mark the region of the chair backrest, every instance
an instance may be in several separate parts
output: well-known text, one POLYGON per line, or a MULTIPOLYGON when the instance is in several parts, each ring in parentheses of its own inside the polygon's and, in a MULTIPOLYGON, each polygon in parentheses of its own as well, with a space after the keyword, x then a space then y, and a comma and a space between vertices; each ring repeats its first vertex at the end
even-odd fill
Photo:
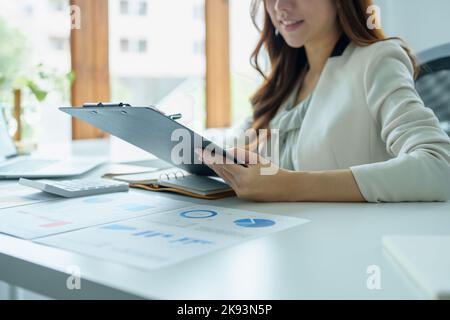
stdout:
POLYGON ((432 48, 421 53, 417 57, 420 64, 421 71, 418 78, 416 80, 416 89, 423 100, 426 106, 432 109, 438 118, 442 127, 450 137, 450 43, 432 48))

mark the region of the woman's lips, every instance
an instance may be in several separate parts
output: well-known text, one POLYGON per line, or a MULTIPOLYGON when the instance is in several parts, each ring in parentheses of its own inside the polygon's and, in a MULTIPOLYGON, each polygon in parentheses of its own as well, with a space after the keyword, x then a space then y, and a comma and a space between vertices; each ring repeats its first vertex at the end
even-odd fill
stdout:
POLYGON ((291 32, 296 30, 301 26, 304 24, 304 20, 300 20, 298 21, 281 21, 280 23, 287 32, 291 32))

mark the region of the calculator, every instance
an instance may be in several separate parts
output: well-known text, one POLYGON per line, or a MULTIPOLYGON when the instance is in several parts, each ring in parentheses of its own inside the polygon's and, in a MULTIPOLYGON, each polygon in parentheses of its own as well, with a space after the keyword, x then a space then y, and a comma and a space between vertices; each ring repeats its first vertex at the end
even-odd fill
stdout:
POLYGON ((37 180, 33 180, 21 178, 19 184, 40 190, 48 193, 57 195, 68 198, 80 197, 117 192, 125 192, 129 190, 129 183, 103 179, 86 179, 64 180, 49 180, 45 179, 37 180))

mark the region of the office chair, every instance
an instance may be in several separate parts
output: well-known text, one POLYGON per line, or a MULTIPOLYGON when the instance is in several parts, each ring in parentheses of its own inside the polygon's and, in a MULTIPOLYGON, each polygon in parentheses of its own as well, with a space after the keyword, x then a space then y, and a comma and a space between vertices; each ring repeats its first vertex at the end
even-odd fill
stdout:
POLYGON ((444 131, 450 136, 450 43, 448 43, 422 52, 417 56, 421 71, 418 78, 416 80, 416 89, 423 100, 426 106, 432 109, 438 118, 444 131))

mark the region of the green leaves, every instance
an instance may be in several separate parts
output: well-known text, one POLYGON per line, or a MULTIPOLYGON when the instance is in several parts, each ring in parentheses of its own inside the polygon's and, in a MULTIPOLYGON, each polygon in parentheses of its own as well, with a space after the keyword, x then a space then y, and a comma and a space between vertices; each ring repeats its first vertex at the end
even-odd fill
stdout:
MULTIPOLYGON (((23 91, 25 90, 23 89, 28 89, 31 93, 37 100, 37 101, 41 102, 45 100, 48 94, 48 91, 44 90, 36 81, 26 76, 20 76, 14 80, 13 87, 15 89, 19 89, 23 91)), ((47 78, 46 77, 38 74, 38 78, 43 79, 47 78)))
POLYGON ((72 70, 66 74, 66 78, 70 86, 72 85, 75 80, 76 76, 74 71, 72 70))
POLYGON ((6 80, 6 79, 5 75, 1 72, 0 73, 0 88, 2 85, 6 80))
POLYGON ((68 93, 75 78, 75 75, 73 71, 62 74, 58 73, 58 71, 46 68, 43 64, 39 64, 28 71, 26 75, 18 76, 14 81, 12 87, 15 89, 19 89, 25 92, 28 90, 34 96, 38 102, 43 102, 47 97, 51 90, 56 91, 64 95, 68 93))
POLYGON ((37 84, 30 80, 29 80, 27 84, 27 86, 39 102, 41 102, 45 100, 48 94, 48 92, 41 89, 37 84))
POLYGON ((0 18, 0 89, 6 90, 7 88, 14 80, 22 66, 26 63, 28 54, 26 37, 21 32, 8 26, 4 19, 0 18))
POLYGON ((30 51, 27 39, 19 30, 9 27, 4 19, 0 18, 0 98, 12 96, 12 89, 20 89, 24 94, 26 103, 32 103, 34 97, 36 102, 43 102, 48 96, 50 92, 55 92, 61 95, 63 99, 67 99, 69 95, 71 86, 75 78, 74 72, 62 73, 58 70, 49 68, 41 63, 34 65, 30 64, 29 55, 30 51), (30 97, 32 100, 28 101, 30 97))

